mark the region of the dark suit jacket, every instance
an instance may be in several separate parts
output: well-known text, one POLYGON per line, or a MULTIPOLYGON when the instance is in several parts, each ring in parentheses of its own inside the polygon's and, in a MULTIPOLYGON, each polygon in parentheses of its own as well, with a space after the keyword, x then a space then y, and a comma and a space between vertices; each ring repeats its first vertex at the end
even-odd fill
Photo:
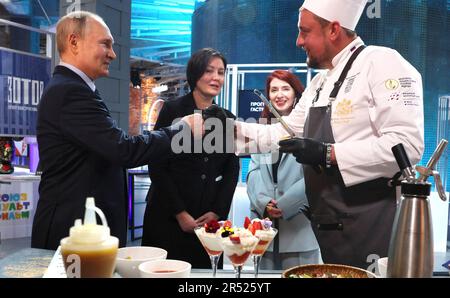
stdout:
POLYGON ((143 136, 128 136, 117 126, 111 117, 108 109, 97 92, 93 92, 78 74, 63 66, 57 66, 52 78, 43 93, 38 109, 37 136, 42 174, 39 189, 40 196, 33 224, 32 237, 32 247, 39 248, 56 249, 61 239, 69 235, 69 230, 76 219, 84 217, 86 197, 91 196, 95 198, 96 205, 105 213, 112 235, 119 238, 121 247, 126 245, 127 227, 127 201, 126 168, 141 166, 170 152, 170 138, 175 131, 168 129, 143 136))
MULTIPOLYGON (((182 259, 191 262, 193 267, 202 268, 210 268, 210 262, 207 254, 201 245, 195 234, 182 232, 174 215, 185 210, 195 219, 209 211, 213 211, 223 219, 227 218, 238 178, 239 170, 239 160, 234 153, 218 153, 208 154, 204 153, 190 153, 172 154, 160 162, 148 166, 151 180, 151 187, 148 197, 148 204, 145 212, 142 245, 157 246, 168 250, 168 258, 182 259)), ((194 98, 191 93, 183 97, 165 103, 159 115, 155 128, 171 125, 173 120, 193 113, 195 108, 194 98)))

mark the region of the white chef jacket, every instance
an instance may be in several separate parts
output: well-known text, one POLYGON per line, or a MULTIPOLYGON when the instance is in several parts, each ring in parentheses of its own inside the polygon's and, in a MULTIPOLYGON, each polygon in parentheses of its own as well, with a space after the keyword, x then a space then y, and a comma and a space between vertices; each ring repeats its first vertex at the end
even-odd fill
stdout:
MULTIPOLYGON (((335 142, 334 147, 337 163, 345 185, 350 186, 382 177, 392 177, 399 169, 392 152, 391 148, 399 143, 403 144, 412 164, 417 163, 421 158, 424 148, 424 128, 422 80, 420 73, 396 51, 387 47, 369 46, 360 53, 353 64, 332 106, 331 125, 335 142)), ((282 117, 298 136, 302 136, 306 117, 311 106, 319 107, 328 105, 330 94, 353 50, 365 43, 358 37, 332 59, 333 68, 315 76, 304 92, 299 102, 289 116, 282 117), (318 100, 313 104, 316 91, 321 85, 322 87, 318 100)), ((242 144, 243 137, 250 139, 250 144, 256 143, 261 153, 275 148, 279 140, 287 134, 280 124, 266 125, 237 122, 237 153, 244 151, 242 144)))

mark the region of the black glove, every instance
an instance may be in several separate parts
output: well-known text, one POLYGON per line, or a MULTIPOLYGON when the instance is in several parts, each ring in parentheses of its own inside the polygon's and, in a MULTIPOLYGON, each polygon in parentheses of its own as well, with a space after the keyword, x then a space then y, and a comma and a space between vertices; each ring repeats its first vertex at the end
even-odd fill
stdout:
MULTIPOLYGON (((213 104, 206 109, 202 111, 203 120, 205 121, 211 118, 215 118, 220 120, 222 124, 223 141, 224 147, 224 152, 228 152, 232 149, 229 148, 234 148, 234 123, 236 116, 232 113, 226 109, 222 108, 215 104, 213 104)), ((205 136, 209 134, 213 130, 205 129, 205 136)))
POLYGON ((220 120, 224 123, 227 118, 232 118, 233 120, 237 118, 233 114, 227 110, 222 108, 215 104, 214 104, 203 110, 202 117, 203 115, 203 120, 206 120, 210 118, 217 118, 220 120))
POLYGON ((306 138, 290 138, 279 142, 280 149, 279 150, 280 152, 291 153, 295 156, 297 162, 314 166, 326 166, 326 150, 327 144, 312 139, 306 138))
POLYGON ((234 119, 235 121, 236 117, 234 114, 227 110, 222 108, 217 105, 214 104, 210 106, 207 109, 203 110, 202 115, 204 121, 211 118, 215 118, 220 120, 222 124, 224 131, 226 130, 227 124, 227 122, 230 127, 234 127, 234 119))

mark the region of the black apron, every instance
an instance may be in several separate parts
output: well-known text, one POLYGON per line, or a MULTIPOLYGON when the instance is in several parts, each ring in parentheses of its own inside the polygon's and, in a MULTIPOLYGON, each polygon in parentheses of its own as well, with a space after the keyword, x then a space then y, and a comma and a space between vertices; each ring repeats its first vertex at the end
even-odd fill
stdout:
MULTIPOLYGON (((310 207, 309 211, 312 227, 319 244, 324 263, 345 264, 366 269, 374 259, 368 255, 375 254, 381 257, 387 256, 392 226, 396 209, 396 194, 395 187, 388 187, 389 178, 381 178, 355 185, 350 187, 346 187, 337 166, 322 169, 320 173, 311 166, 303 165, 306 191, 310 207)), ((362 49, 358 48, 353 54, 330 95, 330 103, 324 107, 311 107, 304 128, 304 137, 328 143, 335 143, 331 126, 331 102, 336 97, 352 63, 362 49)))
MULTIPOLYGON (((278 231, 273 241, 273 269, 277 270, 281 270, 282 269, 280 252, 279 251, 279 237, 280 233, 279 220, 278 218, 274 219, 273 218, 274 229, 275 227, 278 231)), ((275 186, 278 184, 278 169, 280 164, 283 157, 283 153, 279 153, 279 154, 278 158, 276 162, 273 162, 273 154, 272 157, 272 168, 273 182, 275 186)), ((277 191, 277 187, 275 187, 275 191, 277 191)))

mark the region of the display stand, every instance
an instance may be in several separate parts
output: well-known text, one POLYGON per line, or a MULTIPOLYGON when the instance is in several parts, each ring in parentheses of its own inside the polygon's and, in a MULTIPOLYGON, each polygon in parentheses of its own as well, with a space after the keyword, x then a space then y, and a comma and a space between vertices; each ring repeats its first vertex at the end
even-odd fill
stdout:
POLYGON ((0 175, 0 236, 2 240, 4 239, 30 237, 31 236, 32 224, 39 196, 38 189, 40 177, 33 174, 20 172, 17 169, 14 174, 8 175, 0 175))

